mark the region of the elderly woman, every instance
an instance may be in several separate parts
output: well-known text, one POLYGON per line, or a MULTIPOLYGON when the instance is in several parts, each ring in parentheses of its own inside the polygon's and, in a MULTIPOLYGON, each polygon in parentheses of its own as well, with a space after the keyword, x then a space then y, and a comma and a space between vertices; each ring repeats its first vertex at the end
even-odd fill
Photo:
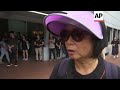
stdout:
POLYGON ((50 77, 50 79, 116 79, 120 78, 120 71, 119 67, 113 64, 106 61, 101 57, 101 53, 104 48, 105 47, 107 42, 106 35, 106 30, 105 26, 103 22, 94 22, 94 16, 92 12, 88 11, 70 11, 66 14, 58 13, 54 13, 49 15, 44 18, 44 24, 47 29, 54 35, 61 37, 65 44, 65 46, 70 57, 63 60, 62 60, 55 66, 52 73, 50 77))

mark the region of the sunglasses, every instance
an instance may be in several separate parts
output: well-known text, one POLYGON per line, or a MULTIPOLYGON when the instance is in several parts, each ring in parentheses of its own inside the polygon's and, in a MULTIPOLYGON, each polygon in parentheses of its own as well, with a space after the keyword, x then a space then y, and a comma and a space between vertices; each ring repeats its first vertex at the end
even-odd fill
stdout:
POLYGON ((75 29, 71 31, 67 30, 66 31, 65 29, 61 31, 60 36, 63 41, 67 41, 69 39, 70 35, 74 41, 75 40, 77 42, 78 42, 82 41, 85 36, 91 35, 91 33, 84 30, 75 29))

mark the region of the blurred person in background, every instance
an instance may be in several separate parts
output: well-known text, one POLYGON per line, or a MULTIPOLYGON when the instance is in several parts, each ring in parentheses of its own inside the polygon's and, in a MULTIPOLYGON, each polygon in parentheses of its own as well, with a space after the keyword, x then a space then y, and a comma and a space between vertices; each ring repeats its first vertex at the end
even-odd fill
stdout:
POLYGON ((113 58, 117 58, 118 57, 119 49, 119 42, 117 38, 118 37, 114 37, 113 41, 111 42, 112 46, 112 52, 113 58))

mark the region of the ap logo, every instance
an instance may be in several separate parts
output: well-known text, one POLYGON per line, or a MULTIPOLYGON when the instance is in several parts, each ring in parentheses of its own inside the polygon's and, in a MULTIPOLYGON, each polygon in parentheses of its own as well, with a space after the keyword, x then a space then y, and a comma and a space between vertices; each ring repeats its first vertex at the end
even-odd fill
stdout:
POLYGON ((99 22, 104 21, 103 18, 103 11, 94 11, 94 20, 95 22, 99 22))

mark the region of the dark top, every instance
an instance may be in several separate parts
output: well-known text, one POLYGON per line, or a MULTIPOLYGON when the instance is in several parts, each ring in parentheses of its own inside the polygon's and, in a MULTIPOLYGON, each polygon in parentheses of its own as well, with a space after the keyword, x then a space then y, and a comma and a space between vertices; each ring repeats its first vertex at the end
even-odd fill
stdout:
POLYGON ((44 46, 42 45, 41 45, 43 41, 42 39, 37 40, 36 38, 35 43, 38 45, 35 45, 35 48, 39 48, 44 46))
MULTIPOLYGON (((69 68, 69 71, 73 72, 69 75, 68 74, 68 78, 73 79, 106 79, 105 67, 104 60, 100 59, 99 60, 98 64, 95 70, 91 73, 87 75, 82 75, 76 71, 74 63, 74 60, 71 60, 70 63, 71 68, 69 68)), ((50 79, 64 79, 66 78, 61 78, 58 76, 58 72, 59 66, 61 62, 57 63, 57 64, 54 68, 52 73, 50 77, 50 79)), ((118 71, 119 77, 120 79, 120 69, 118 66, 118 71)))
POLYGON ((100 63, 99 61, 98 64, 95 70, 91 73, 87 75, 82 75, 76 71, 74 65, 73 66, 73 71, 74 73, 73 78, 78 79, 98 79, 103 78, 104 80, 105 76, 104 71, 105 70, 104 61, 103 63, 100 59, 100 63), (103 76, 102 77, 102 75, 103 75, 103 76))
POLYGON ((8 43, 8 45, 12 46, 13 44, 14 46, 14 47, 10 49, 13 50, 17 50, 17 48, 18 42, 16 38, 9 38, 8 43))
POLYGON ((113 47, 118 48, 119 41, 117 39, 116 41, 112 41, 111 44, 113 44, 113 47))
POLYGON ((22 48, 23 50, 27 50, 28 49, 26 41, 22 40, 21 43, 22 41, 22 48))

